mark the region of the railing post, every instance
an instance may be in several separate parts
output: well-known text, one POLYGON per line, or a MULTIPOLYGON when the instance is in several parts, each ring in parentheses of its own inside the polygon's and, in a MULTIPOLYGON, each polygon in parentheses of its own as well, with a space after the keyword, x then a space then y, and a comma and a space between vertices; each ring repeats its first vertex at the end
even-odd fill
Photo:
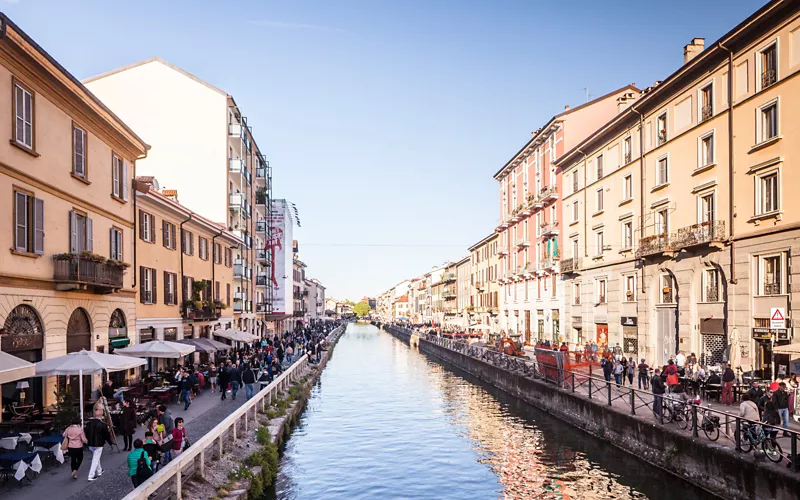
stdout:
POLYGON ((588 395, 589 399, 592 399, 592 380, 591 375, 590 378, 588 380, 588 387, 589 391, 588 395))
POLYGON ((630 388, 629 391, 630 396, 630 400, 631 414, 635 416, 635 394, 633 388, 630 388))
POLYGON ((793 432, 791 435, 791 455, 792 467, 793 471, 797 472, 800 468, 798 465, 799 460, 797 446, 797 434, 793 432))
POLYGON ((199 462, 196 466, 197 472, 198 470, 199 477, 204 478, 205 476, 205 449, 204 449, 202 450, 201 450, 197 458, 199 462))
POLYGON ((218 458, 220 458, 221 459, 224 453, 224 444, 222 439, 222 435, 219 435, 221 436, 217 439, 218 445, 218 458))
POLYGON ((607 392, 608 402, 608 406, 612 406, 612 402, 611 393, 612 389, 611 388, 611 383, 609 382, 607 382, 607 392))
POLYGON ((176 484, 175 486, 176 498, 179 500, 183 499, 182 498, 182 473, 180 469, 179 467, 175 475, 176 484))
POLYGON ((235 420, 232 425, 232 429, 233 441, 236 441, 237 439, 237 424, 235 420))
MULTIPOLYGON (((741 440, 740 429, 740 420, 737 416, 736 418, 735 427, 735 450, 738 452, 742 451, 741 450, 741 445, 740 438, 741 440)), ((727 416, 726 419, 727 421, 727 416)))
POLYGON ((697 405, 693 404, 692 407, 692 417, 693 433, 693 437, 698 437, 699 435, 698 422, 698 416, 697 411, 698 413, 697 405))
POLYGON ((576 392, 575 383, 575 373, 573 372, 571 372, 572 380, 572 384, 571 382, 572 388, 572 392, 574 393, 576 392))

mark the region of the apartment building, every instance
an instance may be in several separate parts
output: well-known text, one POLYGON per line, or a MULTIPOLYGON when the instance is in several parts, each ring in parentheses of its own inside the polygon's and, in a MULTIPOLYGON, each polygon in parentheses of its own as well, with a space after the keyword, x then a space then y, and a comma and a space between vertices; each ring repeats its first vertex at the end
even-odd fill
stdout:
POLYGON ((499 252, 502 262, 499 280, 504 305, 500 315, 500 326, 511 334, 521 334, 527 343, 531 343, 533 338, 547 338, 557 342, 562 339, 561 326, 564 291, 558 274, 563 227, 560 222, 562 177, 558 175, 555 163, 558 158, 618 113, 617 98, 638 94, 634 85, 629 85, 574 108, 565 107, 565 111, 553 117, 541 128, 531 134, 531 138, 494 176, 500 187, 500 223, 496 230, 499 234, 499 252), (536 330, 532 332, 535 320, 536 330))
POLYGON ((494 331, 499 331, 499 313, 501 309, 501 288, 498 282, 498 274, 501 268, 498 252, 498 243, 499 237, 498 233, 494 232, 469 248, 471 267, 471 294, 469 306, 470 316, 470 325, 475 324, 487 325, 494 331))
POLYGON ((312 324, 315 323, 325 317, 325 288, 318 278, 312 278, 308 280, 307 288, 309 291, 308 301, 309 305, 309 319, 312 324))
POLYGON ((471 264, 471 257, 468 255, 455 263, 457 280, 456 281, 456 300, 454 316, 451 323, 464 329, 469 326, 469 308, 472 295, 471 264))
MULTIPOLYGON (((146 155, 150 147, 119 118, 13 22, 0 13, 3 35, 0 39, 0 92, 7 98, 0 100, 8 118, 0 127, 7 146, 0 150, 0 207, 12 224, 0 232, 7 253, 0 261, 0 326, 2 330, 2 350, 32 363, 85 349, 105 352, 111 336, 117 338, 130 335, 136 328, 136 277, 130 266, 133 261, 134 210, 131 195, 131 180, 136 174, 136 161, 146 155)), ((54 392, 66 389, 67 377, 29 378, 26 402, 41 406, 54 403, 54 392)), ((17 400, 15 382, 2 385, 3 401, 17 400)), ((96 389, 100 377, 83 377, 86 390, 96 389)), ((70 382, 77 388, 77 376, 70 382)))
POLYGON ((293 269, 293 318, 289 322, 289 327, 292 331, 297 327, 305 323, 308 312, 307 298, 309 293, 305 284, 306 279, 305 274, 306 264, 299 259, 297 252, 294 252, 293 269))
POLYGON ((269 239, 268 208, 271 204, 272 188, 270 167, 255 140, 251 126, 231 95, 163 60, 156 57, 87 79, 84 83, 119 115, 148 138, 153 146, 153 152, 140 162, 139 175, 157 175, 165 188, 181 187, 183 204, 192 211, 205 213, 210 220, 222 223, 244 243, 234 251, 235 300, 233 309, 236 329, 255 334, 266 333, 266 315, 270 313, 272 288, 268 286, 266 244, 269 239))
POLYGON ((394 299, 393 304, 393 310, 392 319, 395 321, 407 321, 409 316, 409 304, 407 295, 403 295, 394 299))
MULTIPOLYGON (((642 97, 556 162, 568 183, 574 174, 577 191, 564 199, 564 217, 572 218, 573 209, 583 217, 568 244, 571 259, 567 300, 574 325, 581 324, 585 340, 599 340, 606 334, 610 344, 621 343, 625 351, 662 364, 678 352, 695 353, 707 364, 728 360, 743 371, 770 372, 773 340, 779 350, 794 339, 791 251, 798 218, 790 199, 784 199, 782 186, 793 181, 787 166, 798 148, 792 146, 792 109, 797 96, 796 75, 800 69, 800 22, 797 2, 772 1, 710 46, 698 37, 684 48, 685 64, 665 80, 646 90, 642 97), (786 319, 786 328, 770 329, 770 319, 777 309, 786 319)), ((776 363, 788 369, 789 357, 777 352, 776 363)))
MULTIPOLYGON (((180 205, 177 190, 161 189, 157 179, 150 177, 138 177, 134 184, 137 210, 136 261, 136 272, 138 299, 136 306, 137 328, 140 342, 152 340, 174 340, 186 338, 212 338, 215 330, 232 328, 234 324, 233 305, 236 299, 233 263, 233 252, 242 242, 229 230, 180 205)), ((120 346, 128 340, 111 337, 109 349, 120 346)))

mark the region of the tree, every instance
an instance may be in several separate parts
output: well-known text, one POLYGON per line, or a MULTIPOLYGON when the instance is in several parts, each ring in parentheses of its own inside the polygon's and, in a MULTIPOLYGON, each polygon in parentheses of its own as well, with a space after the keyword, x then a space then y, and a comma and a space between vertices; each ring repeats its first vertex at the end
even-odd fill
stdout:
POLYGON ((370 311, 370 308, 368 303, 362 301, 354 306, 354 313, 359 317, 363 317, 369 315, 370 311))

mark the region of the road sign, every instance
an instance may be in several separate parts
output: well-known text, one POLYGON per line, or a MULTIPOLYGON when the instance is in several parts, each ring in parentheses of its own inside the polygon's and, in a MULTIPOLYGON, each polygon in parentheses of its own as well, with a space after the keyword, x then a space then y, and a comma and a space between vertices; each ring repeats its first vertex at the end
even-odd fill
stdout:
POLYGON ((776 307, 771 309, 770 318, 770 328, 776 329, 779 328, 786 328, 785 309, 781 307, 776 307))

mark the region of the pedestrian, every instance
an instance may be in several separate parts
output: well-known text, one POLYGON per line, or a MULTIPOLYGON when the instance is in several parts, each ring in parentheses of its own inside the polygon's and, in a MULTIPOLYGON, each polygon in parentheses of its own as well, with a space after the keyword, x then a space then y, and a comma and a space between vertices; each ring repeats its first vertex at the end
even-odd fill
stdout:
POLYGON ((131 451, 133 444, 133 436, 135 432, 137 424, 137 416, 136 409, 129 400, 124 400, 122 411, 120 418, 119 430, 124 439, 124 447, 123 451, 131 451))
POLYGON ((230 375, 231 363, 229 360, 226 365, 220 367, 218 375, 219 387, 220 385, 221 399, 223 401, 227 399, 227 388, 230 382, 230 375))
POLYGON ((151 464, 151 460, 147 452, 143 448, 144 444, 141 439, 136 439, 133 444, 133 449, 127 456, 128 471, 135 489, 143 482, 153 474, 151 464))
POLYGON ((172 431, 172 457, 174 458, 180 455, 185 447, 187 442, 186 431, 184 427, 184 419, 180 417, 175 419, 175 426, 172 431))
MULTIPOLYGON (((750 400, 750 396, 746 393, 742 395, 739 410, 738 416, 752 421, 756 422, 760 421, 760 417, 758 409, 756 404, 750 400)), ((750 426, 750 421, 745 424, 750 426)))
POLYGON ((774 443, 778 433, 777 427, 781 425, 781 418, 773 402, 767 401, 763 411, 762 422, 776 427, 765 428, 764 429, 774 443))
POLYGON ((633 385, 634 371, 635 364, 635 360, 631 357, 629 360, 627 367, 627 371, 628 383, 631 387, 633 385))
POLYGON ((242 381, 245 389, 246 401, 253 397, 254 391, 254 387, 256 380, 256 375, 252 368, 250 364, 246 364, 244 369, 242 373, 242 381))
POLYGON ((665 385, 663 380, 661 377, 661 372, 659 368, 656 368, 653 376, 650 382, 651 382, 653 397, 653 412, 659 420, 662 418, 662 401, 665 390, 665 385))
POLYGON ((638 388, 646 390, 648 389, 649 376, 648 378, 649 370, 649 366, 645 363, 645 358, 641 358, 640 364, 638 366, 638 388))
POLYGON ((187 372, 183 372, 185 373, 184 381, 185 379, 184 391, 184 411, 186 411, 191 404, 192 400, 192 391, 193 387, 197 384, 197 377, 193 372, 190 376, 187 372))
POLYGON ((727 364, 722 376, 722 383, 723 385, 722 389, 721 404, 725 404, 729 406, 733 405, 733 388, 735 376, 730 364, 727 364))
POLYGON ((149 430, 145 434, 145 439, 143 448, 150 458, 151 467, 154 472, 158 470, 158 465, 161 460, 161 443, 157 442, 155 438, 155 434, 149 430))
POLYGON ((294 350, 291 344, 289 344, 286 349, 286 355, 287 361, 290 365, 293 361, 293 358, 294 350))
MULTIPOLYGON (((71 425, 64 431, 63 436, 67 444, 67 454, 71 459, 71 470, 72 478, 77 480, 78 471, 83 460, 83 449, 85 444, 87 444, 87 439, 83 429, 79 417, 72 420, 71 425)), ((63 443, 62 448, 63 451, 63 443)))
POLYGON ((601 360, 601 365, 606 382, 610 382, 613 368, 611 361, 604 357, 601 360))
POLYGON ((624 371, 624 367, 622 363, 616 360, 614 367, 614 377, 616 384, 617 388, 619 388, 623 378, 624 371))
POLYGON ((772 401, 781 419, 781 425, 784 430, 784 436, 788 436, 788 422, 789 418, 788 401, 789 400, 785 382, 781 382, 778 387, 774 392, 772 397, 772 401))
POLYGON ((678 370, 673 360, 670 359, 667 366, 665 370, 666 378, 666 383, 669 389, 670 394, 676 386, 680 385, 680 381, 678 375, 678 370))
POLYGON ((157 410, 159 426, 158 430, 164 435, 162 446, 163 451, 164 449, 164 463, 167 463, 172 458, 171 449, 169 442, 172 436, 172 431, 174 428, 174 420, 170 410, 164 405, 160 405, 157 410))
POLYGON ((216 391, 217 383, 217 373, 215 364, 212 362, 209 366, 209 381, 211 388, 211 393, 214 393, 216 391))
POLYGON ((93 481, 99 478, 104 472, 101 463, 101 457, 103 450, 105 444, 113 445, 108 427, 102 419, 104 413, 102 408, 94 408, 94 417, 87 422, 85 426, 85 435, 87 440, 87 444, 92 455, 91 465, 89 471, 88 480, 93 481))
POLYGON ((230 373, 231 381, 231 385, 232 399, 236 401, 236 395, 240 387, 242 381, 241 378, 241 370, 239 366, 237 360, 237 365, 231 367, 230 373))

